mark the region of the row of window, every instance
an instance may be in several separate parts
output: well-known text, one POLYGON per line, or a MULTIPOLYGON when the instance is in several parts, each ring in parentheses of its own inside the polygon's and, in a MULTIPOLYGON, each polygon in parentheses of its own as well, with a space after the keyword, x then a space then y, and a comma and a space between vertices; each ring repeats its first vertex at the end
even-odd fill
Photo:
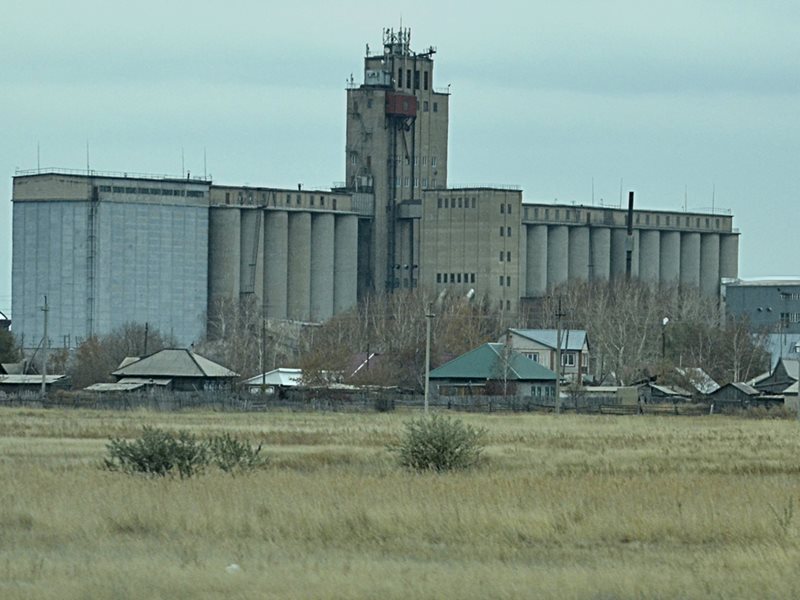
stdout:
POLYGON ((164 189, 166 188, 149 188, 123 187, 102 185, 97 187, 100 192, 122 193, 127 194, 150 195, 176 196, 187 197, 204 197, 206 192, 198 190, 164 189))
MULTIPOLYGON (((403 74, 403 68, 399 67, 397 73, 397 77, 396 81, 397 87, 401 89, 404 88, 416 90, 420 89, 420 70, 416 70, 406 69, 405 86, 403 86, 404 79, 403 74), (413 87, 412 84, 412 74, 413 76, 413 87)), ((422 71, 422 86, 424 90, 428 90, 430 86, 430 71, 422 71)))
POLYGON ((499 261, 503 263, 505 258, 505 262, 511 262, 511 251, 500 251, 499 256, 499 261))
MULTIPOLYGON (((576 363, 576 353, 572 352, 563 352, 561 355, 561 360, 562 366, 574 367, 576 363)), ((523 355, 535 362, 540 363, 540 353, 536 352, 525 352, 523 355)))
MULTIPOLYGON (((429 102, 427 101, 423 101, 423 112, 429 112, 429 102)), ((434 112, 438 112, 438 102, 433 102, 432 105, 432 111, 434 112)))
POLYGON ((512 214, 512 205, 509 203, 501 203, 500 206, 500 213, 503 214, 512 214))
POLYGON ((436 283, 476 283, 476 273, 463 273, 463 280, 462 277, 462 273, 436 273, 436 283))
POLYGON ((794 313, 796 312, 789 313, 784 311, 781 315, 781 324, 784 328, 790 324, 800 323, 800 313, 794 313))
MULTIPOLYGON (((403 178, 399 177, 395 179, 390 176, 390 187, 393 182, 395 187, 405 187, 407 188, 411 187, 411 181, 410 177, 403 178)), ((420 181, 422 184, 422 189, 429 189, 429 179, 425 177, 423 178, 414 178, 414 188, 420 188, 420 181)), ((432 178, 430 181, 430 188, 436 188, 437 184, 436 178, 432 178)))
POLYGON ((505 285, 506 287, 510 287, 511 285, 511 278, 510 276, 506 276, 500 275, 499 278, 499 284, 501 287, 505 285))
MULTIPOLYGON (((316 207, 318 201, 318 206, 322 208, 326 208, 326 197, 322 195, 318 197, 314 195, 308 195, 308 203, 310 207, 316 207)), ((253 204, 254 196, 252 192, 246 194, 239 190, 237 197, 239 204, 253 204)), ((302 203, 302 194, 294 194, 294 204, 299 207, 302 203)), ((285 205, 289 206, 292 205, 292 194, 287 193, 285 197, 285 205)), ((261 199, 264 204, 268 203, 268 192, 261 192, 261 199)), ((231 204, 231 192, 225 192, 225 200, 226 204, 231 204)), ((331 206, 335 211, 337 208, 337 197, 331 198, 331 206)), ((276 194, 273 194, 272 201, 272 206, 277 206, 277 201, 276 194)))
POLYGON ((503 237, 511 237, 512 235, 512 229, 510 226, 506 227, 504 226, 500 226, 500 236, 503 237))
MULTIPOLYGON (((675 215, 663 215, 657 214, 653 215, 646 213, 635 213, 635 224, 651 225, 651 222, 657 226, 661 226, 662 222, 661 216, 664 216, 664 225, 680 227, 682 224, 687 227, 693 227, 700 228, 703 222, 705 228, 711 228, 711 217, 705 217, 704 218, 698 217, 682 217, 675 215), (694 219, 694 225, 692 225, 692 219, 694 219), (651 221, 651 216, 654 217, 651 221)), ((582 219, 579 209, 564 209, 563 218, 566 221, 571 221, 578 222, 582 219)), ((540 219, 540 208, 534 206, 533 211, 533 219, 540 219)), ((544 220, 550 220, 551 209, 543 208, 544 220)), ((561 220, 561 209, 554 208, 554 220, 561 220)), ((722 224, 720 218, 714 218, 714 227, 719 230, 722 224)), ((586 223, 591 223, 591 211, 585 212, 585 219, 586 223)), ((526 206, 525 211, 525 218, 530 218, 529 213, 530 209, 526 206)), ((501 214, 504 208, 501 205, 501 214)), ((625 219, 627 223, 627 215, 625 219)))
POLYGON ((437 206, 439 209, 443 208, 447 209, 448 208, 476 208, 476 197, 469 198, 465 197, 449 198, 440 198, 437 199, 437 206))

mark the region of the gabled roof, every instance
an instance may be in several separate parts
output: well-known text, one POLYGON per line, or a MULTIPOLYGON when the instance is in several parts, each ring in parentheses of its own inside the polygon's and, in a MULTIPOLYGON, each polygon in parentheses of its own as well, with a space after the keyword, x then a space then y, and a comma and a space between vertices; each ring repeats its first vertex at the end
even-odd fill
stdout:
POLYGON ((302 370, 294 368, 278 368, 260 375, 257 375, 244 381, 244 385, 256 386, 264 384, 265 385, 289 387, 300 386, 302 379, 302 370))
POLYGON ((135 377, 158 378, 180 377, 203 378, 230 378, 237 377, 236 373, 206 358, 185 349, 163 349, 151 355, 144 357, 116 370, 112 374, 119 377, 135 377))
POLYGON ((556 373, 512 350, 507 355, 507 369, 504 368, 504 355, 507 351, 505 344, 495 343, 487 343, 466 353, 431 371, 430 378, 435 379, 462 379, 493 380, 502 378, 505 373, 508 380, 525 381, 555 381, 556 373))
MULTIPOLYGON (((518 329, 512 328, 508 330, 515 334, 553 349, 557 348, 557 330, 553 329, 518 329)), ((561 350, 578 351, 582 350, 587 340, 586 330, 574 330, 562 330, 561 350)))
POLYGON ((785 370, 787 375, 791 378, 796 380, 800 380, 800 360, 794 359, 780 358, 776 366, 777 370, 778 365, 782 364, 785 370))
POLYGON ((759 391, 753 387, 745 383, 739 382, 732 382, 728 384, 719 388, 719 389, 712 393, 712 395, 717 395, 717 393, 731 386, 737 389, 743 393, 749 396, 756 396, 761 395, 759 391))
POLYGON ((676 367, 676 371, 681 375, 687 379, 689 384, 697 391, 702 394, 708 395, 713 393, 720 388, 719 384, 715 381, 701 368, 686 368, 676 367))

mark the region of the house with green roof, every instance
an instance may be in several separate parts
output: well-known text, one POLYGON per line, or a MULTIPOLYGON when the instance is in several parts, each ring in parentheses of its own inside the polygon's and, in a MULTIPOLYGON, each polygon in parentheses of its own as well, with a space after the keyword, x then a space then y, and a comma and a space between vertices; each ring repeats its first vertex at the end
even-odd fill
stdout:
POLYGON ((452 360, 430 372, 430 380, 439 395, 515 395, 520 397, 555 398, 556 373, 522 355, 504 344, 498 343, 487 343, 452 360))

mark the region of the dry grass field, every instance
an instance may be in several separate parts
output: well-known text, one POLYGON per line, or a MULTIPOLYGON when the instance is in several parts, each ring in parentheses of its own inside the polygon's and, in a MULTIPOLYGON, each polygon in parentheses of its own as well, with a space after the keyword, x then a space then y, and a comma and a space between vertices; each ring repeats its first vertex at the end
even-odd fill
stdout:
POLYGON ((754 421, 727 417, 595 417, 528 415, 460 415, 466 422, 488 428, 486 459, 476 471, 451 474, 411 474, 396 467, 385 446, 398 438, 410 413, 358 414, 312 414, 128 413, 0 409, 0 599, 24 599, 381 598, 594 598, 800 598, 800 482, 800 426, 795 421, 754 421), (148 479, 100 469, 108 436, 137 436, 145 424, 174 430, 188 429, 201 436, 227 432, 263 445, 271 463, 256 473, 233 477, 214 470, 194 479, 148 479), (230 563, 241 565, 238 574, 225 572, 230 563))

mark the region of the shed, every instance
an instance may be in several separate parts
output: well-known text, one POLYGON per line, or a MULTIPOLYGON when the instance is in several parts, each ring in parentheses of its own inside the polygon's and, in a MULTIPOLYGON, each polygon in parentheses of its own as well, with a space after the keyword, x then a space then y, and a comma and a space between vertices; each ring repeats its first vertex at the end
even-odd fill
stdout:
POLYGON ((250 378, 242 382, 242 385, 246 387, 251 393, 258 393, 261 391, 268 394, 272 394, 281 389, 300 386, 302 383, 302 370, 298 368, 278 368, 273 370, 250 378))

